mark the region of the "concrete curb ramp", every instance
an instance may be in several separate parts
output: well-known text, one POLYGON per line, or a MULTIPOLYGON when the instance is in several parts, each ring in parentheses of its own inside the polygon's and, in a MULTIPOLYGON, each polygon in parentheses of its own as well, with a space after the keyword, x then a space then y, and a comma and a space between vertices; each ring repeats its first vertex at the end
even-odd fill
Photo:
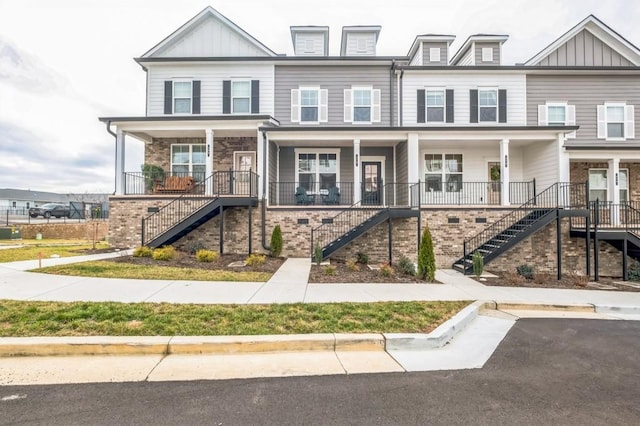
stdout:
POLYGON ((514 321, 522 317, 567 317, 562 313, 570 313, 572 317, 591 317, 603 319, 618 319, 617 315, 640 316, 640 307, 628 307, 585 304, 566 305, 477 301, 466 307, 453 317, 428 334, 401 333, 341 334, 266 335, 254 336, 125 336, 55 337, 0 338, 0 357, 41 356, 122 355, 166 355, 245 354, 291 352, 324 351, 342 352, 347 351, 421 351, 443 348, 481 315, 494 316, 498 313, 509 314, 514 321))

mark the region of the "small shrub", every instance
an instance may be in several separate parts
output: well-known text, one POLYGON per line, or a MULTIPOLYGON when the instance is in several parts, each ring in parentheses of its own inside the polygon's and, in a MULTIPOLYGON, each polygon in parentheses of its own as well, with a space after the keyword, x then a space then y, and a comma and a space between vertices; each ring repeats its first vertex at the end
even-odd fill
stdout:
POLYGON ((640 262, 635 261, 628 267, 627 276, 628 280, 633 281, 640 281, 640 262))
POLYGON ((217 251, 203 249, 199 250, 195 253, 195 254, 197 262, 202 262, 209 263, 214 262, 219 259, 219 254, 217 251))
POLYGON ((508 272, 503 275, 504 280, 509 284, 514 285, 521 285, 523 284, 527 281, 524 277, 517 273, 513 272, 508 272))
POLYGON ((362 252, 357 252, 359 253, 356 253, 357 262, 361 264, 366 265, 369 263, 369 258, 367 254, 362 252))
POLYGON ((573 286, 582 288, 586 287, 589 281, 589 277, 585 275, 574 273, 570 273, 565 276, 564 279, 573 286))
POLYGON ((250 254, 245 260, 245 264, 252 267, 254 266, 258 266, 263 265, 266 261, 266 256, 261 254, 250 254))
POLYGON ((482 275, 484 267, 484 259, 481 253, 477 251, 473 254, 472 258, 473 268, 473 273, 478 277, 482 275))
POLYGON ((323 259, 323 253, 322 249, 320 245, 316 245, 314 249, 314 259, 317 265, 320 265, 323 259))
POLYGON ((275 257, 279 257, 281 255, 283 244, 282 234, 281 229, 279 224, 275 226, 272 234, 270 244, 270 252, 271 256, 275 257))
POLYGON ((556 277, 554 277, 550 274, 540 273, 535 273, 533 276, 533 282, 539 285, 543 285, 551 281, 556 279, 556 277))
POLYGON ((348 260, 345 264, 347 269, 352 272, 359 271, 360 269, 360 267, 357 261, 352 260, 348 260))
POLYGON ((153 253, 154 250, 151 248, 146 246, 142 246, 136 248, 133 253, 133 257, 152 257, 153 253))
POLYGON ((517 274, 527 279, 533 279, 534 274, 533 267, 529 265, 525 264, 521 265, 520 265, 516 267, 517 274))
POLYGON ((176 249, 172 246, 164 246, 164 247, 153 250, 152 259, 160 261, 167 261, 175 259, 178 255, 176 249))
POLYGON ((324 275, 332 276, 335 275, 336 269, 336 267, 331 265, 328 265, 323 268, 324 275))
POLYGON ((198 251, 206 249, 205 245, 200 241, 195 241, 189 245, 189 253, 193 254, 195 255, 198 251))
POLYGON ((408 258, 406 256, 402 255, 399 260, 398 265, 399 270, 405 275, 414 276, 415 276, 416 272, 415 266, 413 262, 408 258))
POLYGON ((390 277, 392 276, 394 271, 392 267, 388 264, 381 264, 380 267, 379 272, 380 276, 385 277, 390 277))
POLYGON ((436 269, 435 262, 435 256, 431 234, 429 228, 425 227, 422 235, 418 255, 418 277, 432 283, 435 279, 435 273, 436 269))

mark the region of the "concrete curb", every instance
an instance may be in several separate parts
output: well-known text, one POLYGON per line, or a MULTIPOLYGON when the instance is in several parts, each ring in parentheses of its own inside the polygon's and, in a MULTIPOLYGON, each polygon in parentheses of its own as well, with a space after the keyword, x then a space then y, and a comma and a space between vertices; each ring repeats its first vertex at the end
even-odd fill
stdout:
POLYGON ((596 313, 595 305, 591 304, 548 304, 542 303, 538 304, 532 303, 528 303, 496 302, 496 309, 502 311, 526 310, 558 311, 568 311, 575 312, 596 313))
POLYGON ((634 315, 640 315, 640 306, 621 306, 599 305, 594 305, 596 313, 607 314, 613 314, 634 315))

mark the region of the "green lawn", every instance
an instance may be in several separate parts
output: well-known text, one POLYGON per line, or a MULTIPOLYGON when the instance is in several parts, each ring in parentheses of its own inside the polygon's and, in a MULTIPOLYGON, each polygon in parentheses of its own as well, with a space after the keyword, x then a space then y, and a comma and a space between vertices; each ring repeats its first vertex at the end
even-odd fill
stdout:
POLYGON ((140 303, 136 304, 114 303, 76 302, 72 303, 17 301, 0 300, 0 337, 43 336, 79 336, 102 335, 146 336, 157 335, 251 335, 274 334, 337 333, 370 333, 393 332, 421 333, 429 332, 464 308, 470 302, 391 302, 369 303, 291 304, 252 305, 187 305, 140 303))
POLYGON ((198 269, 163 266, 153 266, 104 261, 90 261, 35 269, 31 272, 36 272, 60 275, 80 276, 110 278, 170 280, 215 281, 265 282, 270 278, 271 274, 263 272, 234 271, 198 269))
MULTIPOLYGON (((44 258, 48 258, 55 254, 61 257, 67 257, 83 255, 83 253, 77 251, 92 248, 92 244, 87 242, 67 242, 63 243, 55 242, 41 242, 35 243, 29 242, 25 247, 6 249, 0 250, 0 263, 28 260, 37 260, 40 252, 44 258)), ((96 245, 96 248, 104 248, 108 247, 107 243, 101 242, 96 245)), ((22 244, 24 242, 18 242, 22 244)))

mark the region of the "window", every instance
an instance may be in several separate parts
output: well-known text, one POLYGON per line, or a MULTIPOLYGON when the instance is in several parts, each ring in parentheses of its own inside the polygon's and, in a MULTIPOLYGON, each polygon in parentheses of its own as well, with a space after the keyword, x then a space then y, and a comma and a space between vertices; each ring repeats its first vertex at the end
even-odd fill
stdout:
MULTIPOLYGON (((589 169, 589 201, 598 201, 603 202, 610 201, 608 198, 608 181, 607 177, 608 169, 589 169)), ((628 185, 628 169, 619 169, 619 194, 620 202, 624 203, 628 201, 629 190, 628 185)))
MULTIPOLYGON (((569 105, 564 102, 547 102, 546 104, 538 106, 538 125, 543 126, 571 126, 576 124, 575 115, 576 117, 575 105, 569 105)), ((574 131, 565 135, 569 138, 576 138, 576 132, 574 131)))
POLYGON ((493 59, 494 49, 490 47, 483 47, 482 50, 482 61, 485 62, 493 62, 494 58, 493 59))
POLYGON ((440 62, 440 58, 441 54, 440 48, 435 47, 433 47, 429 49, 429 61, 432 62, 440 62))
POLYGON ((316 192, 336 186, 339 181, 339 157, 338 152, 334 151, 317 152, 296 150, 297 171, 296 174, 296 185, 304 187, 308 192, 316 192))
POLYGON ((232 87, 231 93, 232 113, 243 113, 248 114, 251 110, 251 84, 249 80, 245 81, 232 81, 231 87, 232 87))
POLYGON ((191 114, 192 98, 192 81, 173 81, 173 113, 178 114, 191 114))
POLYGON ((427 122, 445 122, 445 90, 426 90, 426 116, 427 122))
POLYGON ((597 137, 601 139, 614 140, 623 140, 635 138, 634 106, 623 103, 604 103, 606 104, 597 106, 597 118, 598 122, 597 131, 597 137))
POLYGON ((353 89, 353 122, 371 122, 371 89, 353 89))
POLYGON ((478 92, 479 116, 479 122, 497 122, 498 91, 495 89, 479 89, 478 92))
POLYGON ((300 89, 300 122, 318 122, 318 106, 319 98, 318 89, 306 89, 302 88, 304 89, 300 89))
POLYGON ((566 105, 561 105, 551 104, 547 106, 547 117, 549 126, 564 126, 566 123, 566 105))
POLYGON ((443 191, 443 184, 445 192, 459 192, 462 188, 462 175, 463 169, 462 158, 462 154, 425 154, 425 179, 427 192, 439 192, 443 191))
POLYGON ((192 145, 188 144, 175 144, 171 146, 171 171, 172 175, 181 176, 193 176, 196 181, 200 181, 204 180, 206 172, 205 145, 203 144, 192 145))

